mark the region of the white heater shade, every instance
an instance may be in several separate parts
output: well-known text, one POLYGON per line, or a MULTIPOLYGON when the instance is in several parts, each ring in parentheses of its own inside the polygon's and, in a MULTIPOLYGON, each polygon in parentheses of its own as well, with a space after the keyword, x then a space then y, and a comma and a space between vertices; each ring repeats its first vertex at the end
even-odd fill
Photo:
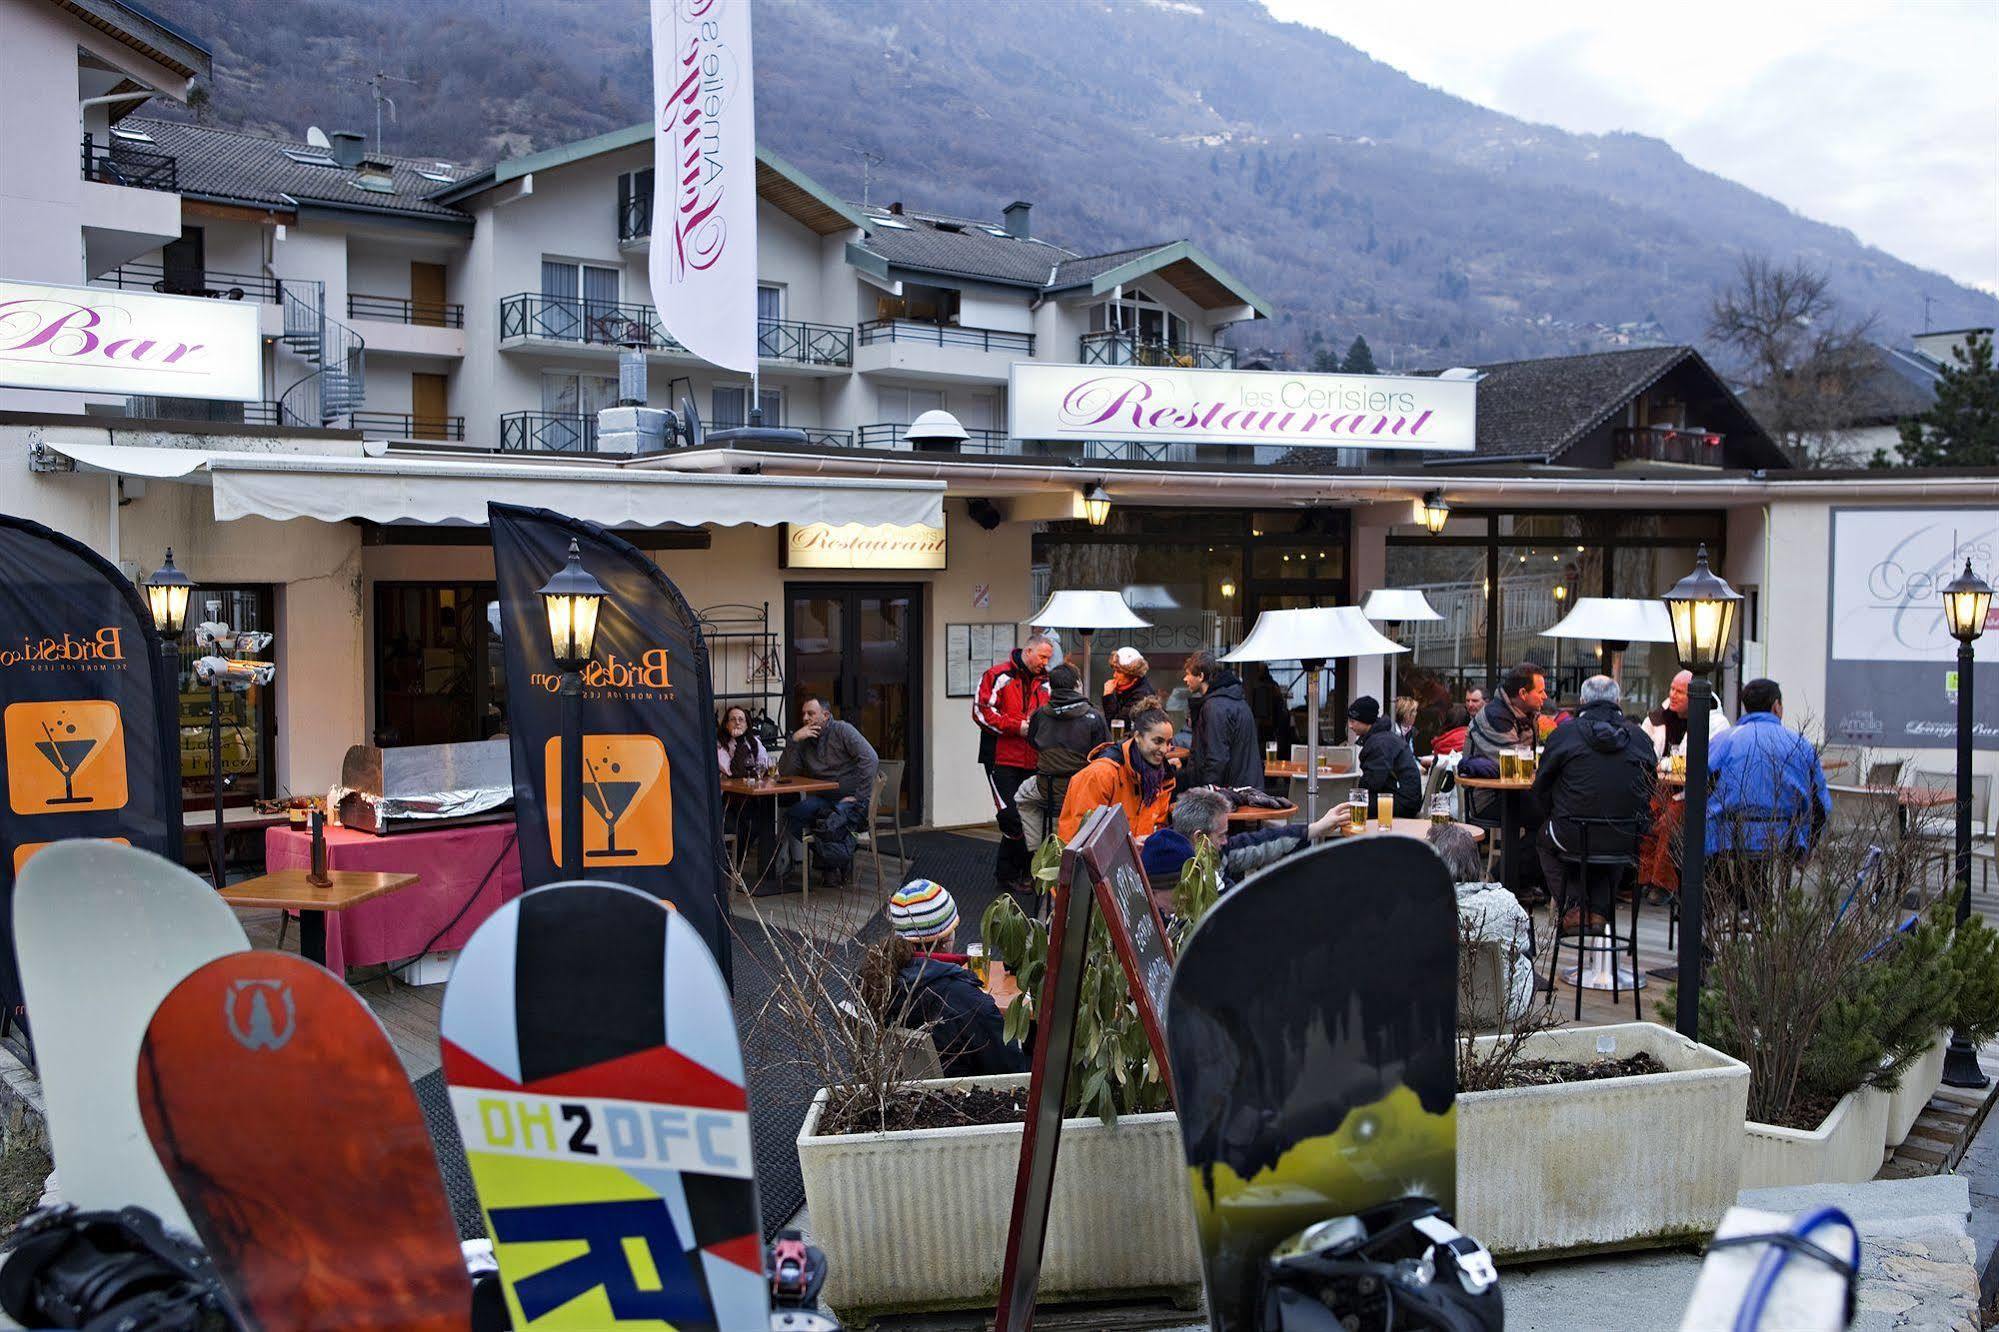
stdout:
POLYGON ((1086 630, 1130 629, 1150 627, 1150 623, 1133 612, 1118 592, 1105 590, 1068 590, 1053 593, 1043 607, 1026 621, 1031 627, 1086 630))
POLYGON ((1560 621, 1542 632, 1541 636, 1596 641, 1669 643, 1674 641, 1670 617, 1663 602, 1655 599, 1581 597, 1560 621))
POLYGON ((1442 620, 1442 616, 1432 608, 1421 590, 1383 588, 1371 592, 1364 603, 1363 612, 1368 620, 1393 623, 1442 620))
POLYGON ((1328 659, 1401 653, 1410 650, 1380 634, 1358 607, 1346 606, 1263 611, 1242 644, 1223 659, 1231 661, 1319 661, 1328 659))

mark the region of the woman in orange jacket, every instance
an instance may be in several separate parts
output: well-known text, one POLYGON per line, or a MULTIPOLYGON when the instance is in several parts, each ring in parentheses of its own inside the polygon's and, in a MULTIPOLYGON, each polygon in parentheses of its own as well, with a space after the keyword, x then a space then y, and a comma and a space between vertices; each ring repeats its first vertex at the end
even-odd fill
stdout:
POLYGON ((1166 763, 1174 732, 1170 718, 1159 708, 1147 708, 1130 717, 1131 738, 1101 746, 1092 753, 1091 761, 1070 778, 1058 822, 1058 834, 1065 843, 1074 838, 1092 809, 1116 803, 1124 808, 1133 837, 1143 838, 1167 823, 1175 777, 1166 763))

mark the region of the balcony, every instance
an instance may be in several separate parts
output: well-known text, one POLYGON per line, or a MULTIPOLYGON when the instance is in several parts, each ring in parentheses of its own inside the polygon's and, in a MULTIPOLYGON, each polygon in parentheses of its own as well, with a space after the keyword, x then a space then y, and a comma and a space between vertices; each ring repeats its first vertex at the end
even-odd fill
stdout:
POLYGON ((1648 462, 1691 466, 1720 467, 1724 465, 1725 434, 1695 426, 1681 427, 1654 426, 1635 428, 1617 428, 1612 431, 1613 462, 1648 462))
POLYGON ((856 440, 860 448, 922 452, 995 455, 1021 455, 1024 451, 1022 441, 1009 436, 1001 429, 967 428, 968 439, 960 444, 928 444, 917 446, 905 445, 904 439, 909 428, 909 423, 878 423, 859 427, 856 440))
MULTIPOLYGON (((503 345, 511 341, 549 341, 612 348, 635 344, 655 353, 691 358, 693 354, 664 330, 653 306, 521 293, 501 299, 500 336, 503 345)), ((759 320, 759 358, 795 367, 844 368, 852 365, 854 340, 852 328, 786 320, 759 320)))
POLYGON ((460 329, 464 328, 464 305, 457 303, 440 303, 419 301, 403 298, 350 293, 348 300, 349 318, 378 320, 403 324, 460 329))
POLYGON ((174 193, 178 190, 177 161, 172 155, 139 148, 116 138, 104 143, 97 142, 93 135, 85 134, 81 146, 82 174, 85 180, 106 184, 174 193))
POLYGON ((616 209, 617 234, 621 246, 649 239, 653 199, 650 192, 644 192, 637 196, 620 200, 616 209))
POLYGON ((503 414, 500 419, 500 452, 570 454, 595 454, 597 446, 597 422, 595 416, 524 411, 503 414))
POLYGON ((354 412, 352 416, 353 427, 369 437, 462 442, 465 438, 464 416, 457 415, 436 417, 407 414, 371 412, 354 412))
POLYGON ((1164 342, 1127 331, 1110 330, 1082 334, 1080 341, 1080 360, 1084 364, 1194 369, 1234 369, 1237 365, 1237 352, 1233 347, 1189 342, 1164 342))
POLYGON ((281 280, 271 275, 237 273, 215 270, 168 270, 158 263, 125 263, 92 279, 92 285, 230 300, 247 300, 275 304, 280 300, 281 280))
POLYGON ((860 324, 860 346, 873 346, 886 343, 906 343, 942 347, 959 347, 985 352, 1001 352, 1032 356, 1034 349, 1034 334, 904 319, 882 319, 860 324))

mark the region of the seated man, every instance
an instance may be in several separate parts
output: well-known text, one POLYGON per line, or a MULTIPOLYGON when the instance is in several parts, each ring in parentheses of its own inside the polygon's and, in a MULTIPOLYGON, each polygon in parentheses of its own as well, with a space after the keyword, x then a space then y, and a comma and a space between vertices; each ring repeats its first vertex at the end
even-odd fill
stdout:
POLYGON ((1383 720, 1379 703, 1372 696, 1364 696, 1354 700, 1348 709, 1348 727, 1359 743, 1360 788, 1371 795, 1392 794, 1395 817, 1413 818, 1421 815, 1422 774, 1409 741, 1395 730, 1392 722, 1383 720))
POLYGON ((815 844, 828 878, 843 882, 851 865, 855 833, 865 821, 879 763, 876 751, 853 725, 833 718, 824 700, 808 696, 801 705, 801 724, 780 756, 777 771, 786 776, 805 776, 838 783, 839 789, 830 800, 820 795, 807 795, 786 810, 787 841, 779 874, 789 865, 795 843, 817 825, 815 844))
POLYGON ((1619 685, 1608 676, 1595 675, 1581 683, 1579 714, 1550 734, 1534 780, 1534 796, 1550 814, 1537 843, 1546 886, 1561 912, 1564 930, 1593 928, 1608 922, 1621 870, 1589 870, 1582 885, 1569 885, 1563 853, 1580 854, 1585 847, 1581 820, 1590 820, 1587 849, 1591 856, 1634 853, 1651 820, 1651 800, 1655 778, 1655 757, 1648 736, 1622 713, 1619 685))
MULTIPOLYGON (((1689 692, 1692 679, 1692 671, 1682 670, 1671 679, 1667 700, 1646 717, 1643 728, 1654 748, 1656 756, 1661 759, 1685 753, 1688 726, 1689 692)), ((1717 703, 1711 703, 1708 715, 1708 734, 1710 747, 1731 725, 1717 703)))
MULTIPOLYGON (((1106 720, 1080 692, 1080 676, 1075 668, 1064 663, 1048 671, 1049 699, 1029 717, 1027 738, 1036 753, 1036 772, 1044 804, 1060 811, 1070 780, 1111 737, 1106 720)), ((1030 853, 1037 843, 1030 837, 1027 842, 1030 853)))
MULTIPOLYGON (((879 1020, 901 1027, 927 1027, 947 1078, 1028 1072, 1029 1054, 1003 1037, 1003 1018, 997 1004, 964 965, 965 956, 952 951, 960 913, 949 891, 931 880, 913 880, 893 895, 886 910, 894 932, 886 944, 890 974, 885 1004, 879 994, 869 995, 879 1020)), ((863 994, 868 995, 869 980, 863 976, 863 994)))
POLYGON ((1815 746, 1805 737, 1784 727, 1781 689, 1772 679, 1754 679, 1740 689, 1741 720, 1714 741, 1709 760, 1710 792, 1707 805, 1706 850, 1724 886, 1750 864, 1784 854, 1801 854, 1809 850, 1830 814, 1830 793, 1815 746))
POLYGON ((1132 836, 1142 840, 1166 823, 1176 781, 1166 756, 1173 739, 1173 723, 1164 711, 1153 706, 1136 712, 1130 719, 1131 735, 1128 739, 1098 747, 1087 764, 1070 779, 1058 821, 1058 834, 1066 845, 1076 836, 1088 815, 1098 807, 1117 803, 1124 808, 1132 836))
POLYGON ((1230 888, 1253 873, 1314 841, 1327 837, 1346 820, 1349 805, 1336 804, 1312 824, 1268 824, 1237 832, 1229 829, 1230 802, 1214 789, 1196 788, 1181 794, 1172 804, 1170 825, 1153 833, 1142 847, 1142 864, 1157 893, 1170 892, 1184 866, 1204 838, 1219 854, 1223 889, 1230 888))

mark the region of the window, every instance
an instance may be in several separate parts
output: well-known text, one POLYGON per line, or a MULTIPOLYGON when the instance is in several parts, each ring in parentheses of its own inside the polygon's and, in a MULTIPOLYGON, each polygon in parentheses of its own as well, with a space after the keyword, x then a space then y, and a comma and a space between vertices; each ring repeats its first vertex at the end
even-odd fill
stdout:
POLYGON ((498 597, 492 583, 377 583, 375 590, 375 743, 384 747, 486 740, 504 730, 506 683, 501 641, 491 624, 498 597))
POLYGON ((887 385, 877 389, 878 418, 885 423, 912 424, 922 412, 945 409, 946 401, 944 391, 887 385))
POLYGON ((870 215, 869 220, 872 224, 890 229, 911 230, 909 224, 898 218, 887 215, 870 215))
POLYGON ((566 372, 545 372, 541 379, 542 411, 560 419, 543 422, 540 448, 563 452, 583 451, 593 446, 596 413, 605 407, 616 406, 618 399, 617 377, 566 372))
POLYGON ((578 261, 543 258, 541 268, 543 305, 542 334, 547 337, 588 340, 597 321, 615 313, 619 292, 620 270, 614 267, 593 265, 578 261))
POLYGON ((776 322, 784 319, 784 288, 774 285, 760 284, 757 289, 757 317, 760 322, 776 322))
POLYGON ((655 176, 652 167, 637 171, 622 173, 618 176, 617 196, 618 234, 621 241, 632 240, 650 235, 655 176))
POLYGON ((934 287, 904 282, 902 297, 884 295, 877 296, 877 319, 903 319, 941 324, 957 324, 960 316, 960 293, 957 289, 934 287))
POLYGON ((281 150, 286 157, 299 164, 329 168, 338 168, 338 164, 328 153, 318 150, 301 150, 286 148, 281 150))
MULTIPOLYGON (((211 753, 210 690, 196 683, 193 672, 196 660, 207 653, 196 646, 195 633, 199 621, 219 621, 237 630, 275 630, 274 593, 268 585, 221 587, 200 586, 192 597, 179 647, 180 774, 185 808, 213 809, 215 788, 211 753)), ((279 675, 272 685, 220 691, 222 799, 225 806, 239 806, 274 794, 275 690, 284 682, 283 663, 275 646, 257 657, 279 663, 279 675)))
MULTIPOLYGON (((711 424, 717 428, 748 425, 747 406, 749 391, 748 385, 716 385, 711 392, 711 424)), ((764 426, 775 427, 781 424, 782 395, 779 390, 761 390, 758 396, 764 426)))
POLYGON ((134 142, 151 143, 156 141, 146 132, 134 128, 122 127, 114 127, 111 131, 112 136, 118 139, 134 142))
POLYGON ((1133 292, 1120 299, 1103 302, 1090 308, 1091 332, 1121 331, 1133 334, 1140 342, 1168 346, 1179 346, 1191 341, 1188 322, 1145 294, 1133 292))

